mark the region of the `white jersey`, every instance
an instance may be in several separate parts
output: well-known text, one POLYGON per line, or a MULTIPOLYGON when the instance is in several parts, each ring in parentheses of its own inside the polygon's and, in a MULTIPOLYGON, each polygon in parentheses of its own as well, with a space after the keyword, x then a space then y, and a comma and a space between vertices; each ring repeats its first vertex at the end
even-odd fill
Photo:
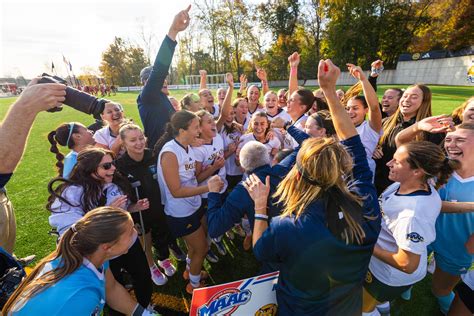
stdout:
MULTIPOLYGON (((222 138, 220 134, 217 134, 212 140, 210 144, 205 144, 201 146, 193 148, 196 157, 196 161, 202 163, 202 168, 203 170, 213 164, 213 163, 218 156, 224 157, 224 143, 222 138)), ((220 168, 217 174, 220 176, 224 183, 224 186, 220 193, 224 193, 227 189, 226 170, 225 166, 220 168)), ((201 185, 207 184, 208 178, 204 181, 198 184, 201 185)), ((202 198, 207 198, 208 196, 207 192, 201 195, 202 198)))
POLYGON ((214 119, 218 119, 220 114, 220 108, 219 104, 214 104, 213 106, 214 112, 210 114, 213 115, 214 119))
MULTIPOLYGON (((84 206, 82 201, 83 195, 83 186, 71 185, 64 189, 64 190, 60 196, 70 203, 62 202, 59 198, 55 199, 51 206, 51 214, 49 217, 49 223, 51 226, 56 228, 60 236, 72 225, 82 218, 85 214, 84 206)), ((108 183, 103 186, 102 191, 105 196, 105 206, 109 205, 119 196, 123 194, 119 187, 113 183, 108 183)), ((128 201, 126 206, 128 208, 128 201)), ((100 205, 96 205, 97 208, 100 205)))
POLYGON ((112 135, 109 126, 105 126, 94 133, 93 137, 97 144, 98 143, 106 146, 110 149, 114 143, 116 141, 117 137, 112 135))
MULTIPOLYGON (((294 149, 299 146, 299 145, 293 137, 287 133, 285 135, 283 148, 288 149, 294 149)), ((302 131, 304 131, 306 120, 308 119, 308 115, 304 114, 298 118, 293 124, 293 126, 302 131)))
POLYGON ((267 112, 266 113, 269 120, 271 122, 277 118, 281 118, 285 123, 287 122, 291 122, 291 118, 289 114, 284 110, 282 109, 278 109, 278 113, 276 115, 272 116, 267 112))
MULTIPOLYGON (((263 143, 268 150, 269 154, 273 159, 273 155, 271 153, 272 149, 276 148, 280 150, 281 144, 281 143, 277 136, 272 139, 263 143)), ((239 150, 238 150, 240 153, 240 149, 247 143, 251 141, 258 141, 253 134, 253 133, 243 135, 240 139, 241 141, 239 145, 239 150)))
MULTIPOLYGON (((239 166, 237 166, 236 161, 236 156, 235 152, 227 158, 225 162, 226 174, 230 176, 235 176, 242 175, 243 173, 243 169, 239 166)), ((226 132, 224 128, 223 128, 221 132, 221 135, 223 139, 224 145, 224 150, 227 150, 230 144, 233 143, 238 143, 242 134, 239 130, 235 129, 234 131, 229 134, 226 132)))
POLYGON ((360 136, 361 141, 364 146, 366 152, 368 164, 374 178, 376 164, 372 157, 380 138, 383 133, 383 130, 379 131, 379 133, 373 130, 368 121, 365 121, 355 128, 360 136))
POLYGON ((164 145, 159 155, 157 164, 158 180, 160 188, 162 203, 164 206, 164 211, 167 215, 180 218, 189 216, 196 212, 201 205, 201 198, 199 194, 191 197, 179 198, 173 197, 165 181, 161 164, 161 160, 163 153, 170 152, 175 155, 178 163, 178 173, 181 187, 197 187, 198 185, 195 173, 195 165, 196 161, 193 149, 190 146, 184 147, 174 139, 164 145))
POLYGON ((403 286, 413 284, 421 280, 425 277, 427 269, 427 246, 436 239, 435 223, 441 209, 441 200, 439 194, 433 186, 429 185, 430 192, 422 191, 418 191, 404 195, 398 193, 400 183, 393 183, 381 194, 380 199, 382 219, 381 230, 376 244, 383 249, 392 252, 397 252, 399 248, 421 256, 417 269, 411 274, 403 272, 395 268, 372 256, 369 265, 369 269, 378 280, 390 286, 403 286))

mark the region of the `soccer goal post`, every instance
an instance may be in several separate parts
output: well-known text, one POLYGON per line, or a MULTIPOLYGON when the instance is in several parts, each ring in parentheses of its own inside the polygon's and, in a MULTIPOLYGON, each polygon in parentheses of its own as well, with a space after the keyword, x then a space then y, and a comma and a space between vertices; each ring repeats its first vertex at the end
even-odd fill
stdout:
MULTIPOLYGON (((208 74, 207 77, 207 87, 210 89, 226 88, 225 74, 208 74)), ((190 89, 199 89, 200 85, 200 75, 187 75, 185 78, 187 88, 190 89)))

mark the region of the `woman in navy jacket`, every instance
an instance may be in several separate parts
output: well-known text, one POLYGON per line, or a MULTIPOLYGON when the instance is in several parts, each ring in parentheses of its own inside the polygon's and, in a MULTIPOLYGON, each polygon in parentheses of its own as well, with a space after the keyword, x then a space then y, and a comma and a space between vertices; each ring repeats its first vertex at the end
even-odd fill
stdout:
POLYGON ((244 184, 255 203, 255 220, 253 237, 254 255, 261 261, 278 263, 280 267, 280 275, 276 290, 280 315, 361 315, 363 282, 374 246, 380 229, 380 212, 374 187, 364 148, 354 126, 337 98, 335 86, 340 70, 329 59, 319 63, 318 80, 328 101, 335 127, 341 143, 331 138, 309 139, 304 142, 298 154, 295 165, 278 187, 275 194, 278 200, 283 206, 282 216, 273 218, 269 226, 266 219, 268 194, 270 187, 268 178, 265 185, 256 177, 252 175, 244 184), (352 172, 352 181, 347 180, 352 172))

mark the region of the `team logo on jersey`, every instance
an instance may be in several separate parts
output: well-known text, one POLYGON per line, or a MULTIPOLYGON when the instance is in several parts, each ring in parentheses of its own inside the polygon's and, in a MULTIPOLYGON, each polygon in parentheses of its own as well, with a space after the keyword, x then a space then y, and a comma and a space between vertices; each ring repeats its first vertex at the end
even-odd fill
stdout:
POLYGON ((367 271, 366 278, 365 277, 365 282, 370 284, 371 282, 372 284, 373 279, 372 275, 370 271, 367 271))
POLYGON ((425 241, 424 240, 424 238, 422 236, 415 232, 411 232, 406 235, 406 238, 416 243, 425 241))
POLYGON ((240 306, 246 304, 250 300, 252 293, 248 290, 241 290, 234 288, 221 290, 210 298, 205 304, 198 308, 197 315, 203 316, 220 315, 225 314, 230 315, 240 306))

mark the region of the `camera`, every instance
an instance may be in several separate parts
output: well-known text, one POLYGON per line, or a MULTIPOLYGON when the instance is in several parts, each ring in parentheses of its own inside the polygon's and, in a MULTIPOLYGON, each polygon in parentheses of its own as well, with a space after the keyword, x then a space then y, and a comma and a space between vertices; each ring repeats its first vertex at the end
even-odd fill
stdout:
MULTIPOLYGON (((38 82, 39 84, 44 83, 60 83, 66 85, 66 93, 65 100, 63 104, 67 105, 77 110, 87 114, 92 114, 95 118, 100 119, 100 115, 103 111, 106 103, 110 102, 109 100, 97 98, 87 93, 78 90, 71 87, 67 86, 67 82, 63 79, 57 76, 52 76, 43 72, 42 77, 38 82)), ((47 111, 51 112, 55 112, 60 111, 63 109, 56 107, 47 111)))

